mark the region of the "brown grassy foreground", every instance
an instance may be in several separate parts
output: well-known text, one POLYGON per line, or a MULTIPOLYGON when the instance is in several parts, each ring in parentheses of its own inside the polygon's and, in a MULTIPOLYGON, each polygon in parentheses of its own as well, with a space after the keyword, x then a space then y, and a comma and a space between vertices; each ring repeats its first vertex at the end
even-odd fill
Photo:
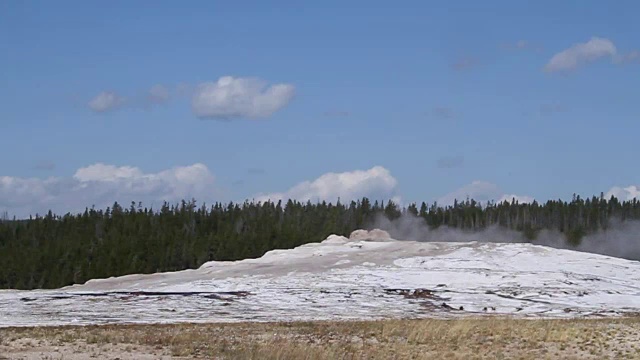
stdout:
POLYGON ((477 359, 481 358, 500 359, 600 359, 606 358, 625 359, 640 359, 640 317, 632 318, 585 320, 526 320, 493 318, 442 320, 394 320, 359 322, 322 322, 210 324, 139 325, 82 326, 19 328, 0 329, 0 359, 85 359, 89 358, 134 359, 204 358, 213 359, 477 359))

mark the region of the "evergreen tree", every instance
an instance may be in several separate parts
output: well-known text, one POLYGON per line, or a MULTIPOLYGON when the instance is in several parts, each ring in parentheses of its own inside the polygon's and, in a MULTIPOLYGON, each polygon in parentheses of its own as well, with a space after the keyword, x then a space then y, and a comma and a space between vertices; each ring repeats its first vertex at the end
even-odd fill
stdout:
POLYGON ((165 203, 156 211, 133 201, 126 209, 116 202, 105 210, 89 208, 78 214, 55 215, 51 210, 43 216, 37 214, 25 220, 11 219, 7 213, 0 217, 0 288, 55 288, 92 279, 136 273, 147 273, 195 268, 207 261, 221 261, 260 257, 269 250, 291 248, 309 242, 317 242, 332 234, 347 235, 355 229, 373 227, 379 215, 393 221, 404 215, 416 217, 432 228, 443 226, 473 231, 496 225, 521 232, 532 241, 543 228, 563 232, 570 246, 577 246, 585 235, 612 227, 612 221, 640 220, 640 200, 620 201, 614 197, 608 199, 601 193, 599 197, 585 198, 575 195, 570 202, 555 200, 545 202, 519 203, 514 200, 482 205, 472 199, 457 201, 450 207, 422 202, 418 210, 416 203, 403 208, 392 201, 371 201, 365 198, 345 204, 299 202, 294 200, 258 203, 218 203, 198 206, 194 199, 176 204, 165 203))

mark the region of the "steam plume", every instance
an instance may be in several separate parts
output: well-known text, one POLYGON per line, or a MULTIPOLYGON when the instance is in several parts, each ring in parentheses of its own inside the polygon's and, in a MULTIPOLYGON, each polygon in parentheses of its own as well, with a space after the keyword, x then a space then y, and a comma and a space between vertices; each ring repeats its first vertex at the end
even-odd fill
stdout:
POLYGON ((442 226, 432 230, 422 218, 409 214, 405 214, 392 222, 383 215, 378 216, 371 227, 387 231, 394 239, 403 240, 433 242, 468 242, 473 241, 503 243, 520 243, 529 242, 533 244, 542 245, 560 249, 567 249, 635 260, 640 260, 640 221, 632 221, 610 220, 607 230, 600 230, 582 237, 580 244, 576 246, 571 245, 567 240, 564 234, 556 230, 541 230, 534 239, 530 240, 521 232, 494 225, 479 231, 466 231, 442 226))

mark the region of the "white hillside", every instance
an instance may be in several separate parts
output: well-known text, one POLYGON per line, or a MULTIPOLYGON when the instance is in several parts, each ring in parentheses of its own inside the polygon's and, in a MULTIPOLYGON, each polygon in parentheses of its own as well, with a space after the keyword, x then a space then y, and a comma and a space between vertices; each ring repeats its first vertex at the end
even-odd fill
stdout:
POLYGON ((270 251, 261 258, 230 262, 210 262, 195 270, 94 280, 83 284, 52 291, 0 291, 0 325, 15 325, 123 322, 171 322, 188 321, 209 322, 338 319, 366 319, 392 317, 440 317, 488 314, 511 314, 519 316, 565 317, 591 315, 612 315, 640 311, 640 262, 528 244, 468 243, 437 243, 394 241, 386 232, 358 230, 348 238, 333 235, 321 243, 307 244, 294 249, 270 251))

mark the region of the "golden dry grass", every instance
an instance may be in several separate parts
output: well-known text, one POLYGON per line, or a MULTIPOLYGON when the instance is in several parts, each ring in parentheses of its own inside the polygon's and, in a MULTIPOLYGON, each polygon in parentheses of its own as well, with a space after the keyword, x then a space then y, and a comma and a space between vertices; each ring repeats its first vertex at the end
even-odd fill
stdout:
MULTIPOLYGON (((67 348, 76 352, 91 346, 109 345, 134 351, 156 351, 179 358, 262 359, 527 359, 601 359, 605 358, 626 359, 640 359, 640 318, 581 320, 532 320, 501 318, 483 318, 479 319, 432 320, 398 320, 347 322, 248 323, 232 324, 117 325, 20 328, 0 329, 0 351, 10 351, 17 342, 31 341, 33 346, 53 346, 67 348)), ((14 350, 17 359, 20 354, 14 350)))

